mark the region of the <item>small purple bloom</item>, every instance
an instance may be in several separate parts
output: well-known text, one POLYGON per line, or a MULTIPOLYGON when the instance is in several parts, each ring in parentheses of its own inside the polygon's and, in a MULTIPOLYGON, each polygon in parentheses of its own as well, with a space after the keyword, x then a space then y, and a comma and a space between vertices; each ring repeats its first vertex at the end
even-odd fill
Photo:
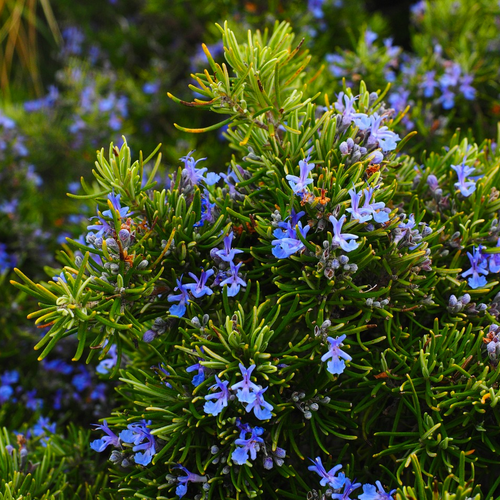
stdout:
POLYGON ((473 81, 473 77, 470 75, 464 75, 460 80, 459 90, 461 91, 465 99, 469 100, 473 100, 475 98, 476 94, 476 89, 471 85, 473 81))
POLYGON ((235 444, 238 446, 233 452, 231 456, 232 461, 239 465, 244 465, 249 458, 249 453, 252 460, 255 460, 257 452, 260 450, 260 443, 264 443, 264 440, 260 436, 264 433, 264 429, 260 427, 251 428, 251 438, 245 439, 246 434, 245 430, 240 433, 240 438, 235 440, 235 444))
POLYGON ((247 403, 251 403, 255 397, 253 393, 258 392, 261 388, 250 380, 251 374, 257 365, 253 364, 248 368, 249 369, 245 368, 243 364, 239 363, 239 367, 242 375, 243 376, 243 380, 231 386, 231 390, 237 390, 237 397, 240 402, 247 403))
POLYGON ((434 94, 434 90, 438 85, 435 79, 436 71, 432 70, 434 71, 429 71, 425 73, 424 77, 424 81, 420 84, 420 88, 424 90, 423 95, 427 98, 431 98, 434 94))
POLYGON ((206 395, 205 398, 207 401, 204 405, 204 409, 205 413, 217 416, 228 403, 229 391, 227 387, 229 381, 221 381, 216 374, 215 378, 217 383, 209 389, 219 388, 221 392, 206 395), (213 399, 217 401, 208 401, 213 399))
POLYGON ((400 139, 399 135, 389 130, 387 126, 380 126, 384 118, 376 113, 369 118, 371 118, 370 131, 370 135, 367 142, 368 145, 373 145, 378 144, 384 153, 392 151, 397 147, 397 143, 400 139))
POLYGON ((347 242, 349 240, 353 240, 358 239, 359 236, 348 233, 342 233, 342 227, 346 218, 345 214, 338 220, 332 215, 328 218, 333 225, 334 235, 332 242, 338 246, 340 246, 344 251, 349 252, 354 250, 358 248, 358 244, 354 241, 347 242))
MULTIPOLYGON (((196 387, 202 383, 205 379, 205 374, 206 368, 198 362, 198 363, 192 365, 186 368, 186 372, 190 373, 196 370, 198 371, 198 374, 194 376, 192 380, 192 384, 196 387)), ((200 361, 203 361, 203 358, 199 358, 200 361)))
POLYGON ((270 403, 266 402, 262 394, 269 388, 267 387, 264 389, 260 389, 254 392, 254 398, 246 407, 247 414, 253 410, 255 415, 258 419, 263 420, 271 419, 272 415, 271 411, 273 407, 270 403))
POLYGON ((362 212, 371 212, 376 223, 386 223, 389 219, 387 212, 383 211, 385 204, 384 202, 375 202, 374 197, 374 193, 376 188, 369 187, 363 191, 365 197, 364 199, 364 203, 362 208, 362 212), (373 202, 371 201, 373 198, 373 202))
POLYGON ((202 158, 195 161, 191 155, 195 151, 193 150, 179 160, 184 161, 185 168, 182 171, 182 176, 189 184, 193 186, 199 184, 200 181, 205 180, 203 174, 209 169, 205 168, 195 168, 198 162, 206 160, 206 158, 202 158))
POLYGON ((212 269, 204 272, 203 268, 199 279, 193 272, 188 274, 197 282, 184 285, 186 289, 190 290, 192 294, 195 298, 200 298, 205 295, 213 295, 213 290, 206 285, 207 279, 215 273, 212 269))
POLYGON ((183 317, 186 311, 186 306, 190 300, 189 295, 188 289, 182 284, 182 275, 181 278, 176 280, 178 286, 174 290, 180 291, 180 294, 173 295, 173 294, 168 295, 167 300, 170 302, 180 302, 176 305, 170 307, 169 311, 170 315, 179 317, 183 317))
POLYGON ((395 488, 388 493, 386 493, 380 481, 376 481, 376 486, 369 484, 363 485, 363 492, 358 498, 358 500, 393 500, 393 496, 397 491, 395 488))
POLYGON ((308 470, 315 472, 322 478, 320 482, 320 486, 326 486, 327 484, 334 489, 338 489, 342 487, 344 483, 341 478, 335 476, 336 472, 342 468, 342 464, 338 464, 327 472, 323 465, 320 457, 318 457, 314 460, 310 459, 315 465, 309 466, 308 470))
POLYGON ((246 287, 246 283, 243 279, 239 277, 238 272, 239 274, 239 269, 243 263, 241 262, 235 266, 231 260, 230 265, 230 269, 231 271, 229 277, 220 282, 220 286, 228 285, 227 292, 228 297, 232 297, 236 296, 239 292, 241 286, 246 287))
POLYGON ((297 194, 302 195, 308 191, 307 186, 315 181, 311 178, 309 178, 309 174, 314 168, 316 164, 309 164, 310 157, 308 156, 304 159, 299 161, 300 172, 300 176, 291 175, 287 175, 286 177, 294 193, 297 194))
POLYGON ((334 339, 331 337, 327 337, 327 339, 330 344, 329 350, 321 357, 321 361, 325 361, 329 359, 327 366, 327 370, 332 374, 340 374, 344 371, 345 367, 345 361, 343 360, 351 361, 352 357, 340 349, 342 345, 343 340, 345 340, 346 336, 345 334, 334 339))
POLYGON ((466 177, 470 175, 475 169, 474 167, 469 167, 465 165, 465 161, 460 165, 451 165, 451 168, 456 171, 458 177, 458 181, 454 185, 461 193, 464 197, 470 196, 476 189, 476 185, 474 181, 467 181, 466 177))
POLYGON ((118 357, 117 354, 117 348, 116 344, 113 344, 107 353, 108 357, 100 361, 96 368, 96 371, 101 374, 105 375, 109 373, 109 371, 113 369, 117 362, 118 357))
POLYGON ((119 437, 108 427, 106 420, 104 420, 102 425, 98 424, 93 424, 97 429, 102 430, 106 434, 103 438, 95 440, 90 443, 90 447, 95 451, 100 452, 104 451, 109 445, 111 445, 117 448, 121 448, 119 437))
POLYGON ((142 420, 141 422, 127 425, 128 430, 122 431, 119 436, 122 441, 130 444, 134 444, 133 451, 137 452, 134 456, 134 461, 138 464, 145 466, 151 462, 152 458, 156 452, 155 445, 155 439, 147 426, 151 424, 151 421, 142 420))
POLYGON ((461 274, 462 277, 472 276, 468 278, 468 283, 471 288, 474 289, 480 288, 486 286, 487 282, 486 278, 479 274, 488 275, 488 262, 487 258, 483 255, 481 251, 483 247, 480 244, 478 248, 473 247, 473 254, 467 252, 471 266, 471 268, 461 274))
POLYGON ((221 259, 226 262, 232 262, 236 254, 243 253, 243 251, 238 249, 231 249, 232 242, 234 235, 232 231, 224 238, 224 248, 215 252, 217 256, 221 259))
POLYGON ((414 214, 410 214, 408 218, 408 222, 406 223, 400 222, 398 226, 399 232, 394 238, 394 241, 396 244, 404 238, 408 232, 411 232, 416 227, 416 223, 414 218, 414 214))
POLYGON ((350 479, 346 478, 345 477, 344 490, 342 493, 333 493, 331 497, 332 499, 341 500, 353 500, 355 499, 351 499, 350 495, 353 491, 361 486, 361 483, 352 483, 350 479))
POLYGON ((176 494, 178 495, 179 499, 183 497, 187 492, 188 484, 190 482, 201 482, 205 483, 208 480, 206 476, 201 476, 197 474, 192 473, 185 467, 179 464, 174 467, 182 470, 187 476, 181 476, 177 477, 178 485, 176 489, 176 494))
POLYGON ((348 191, 351 198, 351 207, 345 210, 351 214, 351 221, 356 219, 359 223, 363 223, 372 219, 372 211, 368 210, 360 209, 359 204, 363 192, 356 192, 354 187, 348 191))
POLYGON ((307 225, 304 229, 299 219, 306 213, 302 211, 296 214, 293 208, 290 216, 288 222, 279 222, 279 228, 274 230, 273 234, 277 239, 272 241, 273 247, 272 252, 275 257, 280 258, 286 258, 295 253, 303 249, 304 245, 301 240, 297 236, 297 230, 305 238, 311 226, 307 225))
MULTIPOLYGON (((498 254, 490 254, 489 257, 489 268, 490 272, 495 273, 499 273, 500 271, 500 253, 496 253, 498 254)), ((500 247, 500 238, 498 238, 497 245, 495 246, 500 247)))

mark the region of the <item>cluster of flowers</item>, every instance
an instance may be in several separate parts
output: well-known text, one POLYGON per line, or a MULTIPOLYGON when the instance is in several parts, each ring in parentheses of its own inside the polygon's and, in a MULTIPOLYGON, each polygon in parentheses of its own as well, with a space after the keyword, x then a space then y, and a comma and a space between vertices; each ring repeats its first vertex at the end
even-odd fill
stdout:
POLYGON ((110 445, 118 449, 112 452, 110 459, 113 463, 118 464, 125 467, 131 464, 129 455, 125 452, 128 448, 132 447, 134 462, 140 465, 146 466, 151 462, 152 458, 157 452, 157 444, 155 438, 151 433, 148 427, 152 422, 144 420, 137 423, 133 423, 128 425, 126 430, 121 431, 118 437, 108 426, 105 419, 102 425, 98 424, 94 424, 97 429, 102 430, 105 434, 104 438, 96 439, 90 443, 90 447, 97 452, 102 452, 110 445))
MULTIPOLYGON (((220 267, 212 285, 223 287, 227 284, 227 295, 232 298, 239 293, 241 286, 246 287, 246 282, 240 277, 239 272, 242 262, 235 264, 233 260, 235 255, 243 251, 232 248, 233 232, 230 232, 224 239, 224 249, 214 249, 211 255, 215 262, 220 267), (230 267, 229 271, 226 270, 228 263, 230 267)), ((196 298, 200 298, 206 295, 212 295, 213 291, 210 287, 206 285, 208 278, 215 274, 213 269, 206 271, 202 270, 199 278, 193 273, 189 272, 189 276, 195 280, 195 283, 182 284, 182 276, 177 281, 177 286, 174 290, 179 291, 179 294, 171 294, 167 297, 169 302, 179 302, 176 305, 171 307, 169 311, 170 315, 180 317, 184 316, 186 310, 186 306, 191 300, 189 293, 196 298)))
MULTIPOLYGON (((467 252, 471 268, 463 272, 461 276, 468 279, 469 286, 473 289, 481 288, 487 285, 487 279, 484 277, 490 273, 496 273, 500 272, 500 254, 487 254, 483 251, 487 248, 481 244, 477 247, 473 247, 472 252, 467 252)), ((457 173, 458 181, 454 183, 454 187, 459 191, 461 196, 466 198, 472 195, 476 190, 476 181, 478 177, 469 177, 476 169, 466 165, 466 158, 460 165, 451 165, 451 168, 457 173)), ((434 196, 438 201, 442 201, 442 190, 439 186, 438 180, 435 175, 430 174, 427 179, 428 185, 434 196)), ((500 246, 500 237, 497 241, 497 247, 500 246)), ((442 202, 440 206, 445 206, 442 202)))
MULTIPOLYGON (((320 486, 328 486, 327 495, 329 498, 341 500, 352 500, 351 495, 354 490, 362 486, 362 484, 351 480, 342 473, 336 474, 343 466, 339 464, 334 467, 327 472, 319 456, 315 460, 309 459, 315 464, 307 468, 316 473, 321 477, 320 486)), ((376 485, 368 484, 363 484, 363 493, 358 496, 358 500, 392 500, 397 489, 391 490, 388 494, 384 489, 380 481, 376 481, 376 485)))
MULTIPOLYGON (((245 410, 249 413, 254 412, 254 415, 260 420, 266 420, 272 418, 271 410, 274 408, 270 403, 266 402, 263 395, 268 388, 264 388, 253 383, 250 379, 252 373, 256 367, 255 363, 247 369, 240 362, 239 366, 243 380, 229 387, 232 391, 236 391, 236 397, 242 403, 246 404, 245 410)), ((204 397, 207 401, 204 406, 205 413, 217 416, 228 404, 228 400, 231 395, 227 386, 230 382, 221 380, 215 375, 216 383, 209 389, 219 389, 220 392, 210 394, 204 397)))

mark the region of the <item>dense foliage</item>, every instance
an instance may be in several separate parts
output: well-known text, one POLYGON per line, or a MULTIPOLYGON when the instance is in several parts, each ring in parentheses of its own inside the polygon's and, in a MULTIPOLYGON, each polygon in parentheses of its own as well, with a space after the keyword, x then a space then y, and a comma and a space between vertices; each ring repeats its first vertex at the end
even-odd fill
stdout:
MULTIPOLYGON (((270 23, 272 16, 260 4, 248 4, 238 13, 226 1, 202 3, 195 22, 188 23, 179 3, 147 2, 141 6, 105 5, 96 27, 123 9, 124 23, 90 37, 89 26, 68 25, 62 32, 64 47, 47 65, 59 69, 46 95, 27 99, 28 86, 0 114, 2 177, 0 267, 3 276, 0 393, 1 498, 232 498, 487 499, 499 496, 500 480, 488 470, 499 463, 498 362, 500 355, 499 160, 495 138, 498 7, 488 2, 438 0, 412 6, 411 52, 382 37, 391 29, 380 14, 369 16, 361 2, 315 2, 267 6, 295 22, 301 39, 287 22, 270 23), (193 53, 190 38, 201 35, 210 44, 193 53), (99 150, 91 178, 92 150, 111 140, 109 151, 99 150), (149 22, 169 20, 170 31, 149 22), (236 18, 212 27, 219 16, 236 18), (356 42, 346 50, 348 34, 356 42)), ((71 13, 62 1, 54 4, 55 15, 85 19, 93 11, 71 13)))

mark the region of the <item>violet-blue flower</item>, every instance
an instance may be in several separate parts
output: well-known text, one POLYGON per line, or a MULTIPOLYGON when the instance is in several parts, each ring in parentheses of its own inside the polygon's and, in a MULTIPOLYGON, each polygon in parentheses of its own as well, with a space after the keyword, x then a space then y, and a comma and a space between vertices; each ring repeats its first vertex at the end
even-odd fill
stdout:
POLYGON ((243 380, 231 386, 231 390, 237 390, 237 397, 240 402, 247 403, 251 403, 255 397, 253 393, 254 393, 260 390, 259 386, 252 382, 251 383, 250 377, 253 371, 257 367, 253 363, 249 368, 245 368, 243 364, 239 363, 239 367, 242 375, 243 376, 243 380))
POLYGON ((342 233, 342 227, 347 216, 343 215, 337 220, 335 216, 332 215, 328 218, 333 225, 334 234, 332 242, 334 244, 341 247, 344 251, 349 252, 354 250, 358 247, 358 243, 348 240, 353 240, 358 239, 359 236, 348 233, 342 233))
POLYGON ((111 445, 117 448, 121 448, 119 437, 108 427, 106 420, 104 420, 102 425, 98 424, 93 424, 98 430, 102 430, 105 434, 104 438, 97 439, 91 442, 90 445, 91 449, 99 453, 103 451, 109 446, 111 445))
POLYGON ((393 132, 386 126, 380 126, 385 116, 381 116, 376 113, 371 116, 370 134, 367 143, 369 145, 374 145, 378 144, 383 152, 393 151, 397 147, 397 143, 400 139, 399 135, 393 132))
POLYGON ((156 452, 155 445, 156 445, 154 436, 151 433, 148 427, 151 423, 151 421, 147 421, 143 419, 138 423, 129 424, 127 427, 128 430, 122 431, 119 436, 122 441, 134 445, 132 449, 135 453, 134 457, 134 461, 138 464, 145 466, 151 462, 152 458, 156 452))
MULTIPOLYGON (((206 368, 198 362, 198 363, 192 365, 186 368, 186 372, 190 373, 196 370, 198 371, 197 375, 193 376, 192 383, 195 387, 201 384, 205 379, 205 374, 206 368)), ((202 361, 202 358, 199 358, 200 361, 202 361)))
POLYGON ((382 210, 385 206, 385 202, 375 202, 374 197, 375 189, 377 189, 373 187, 369 187, 363 191, 365 197, 362 209, 362 211, 371 212, 376 223, 384 223, 389 220, 389 216, 386 212, 382 210), (373 202, 371 201, 373 198, 373 202))
POLYGON ((341 478, 335 476, 336 472, 342 468, 341 463, 332 468, 327 472, 323 465, 320 457, 318 457, 314 460, 310 459, 314 465, 308 467, 308 470, 315 472, 321 477, 320 484, 322 486, 326 486, 327 484, 334 489, 338 489, 342 487, 344 483, 341 478))
POLYGON ((465 165, 465 161, 460 165, 451 165, 451 168, 456 171, 458 177, 458 181, 454 185, 461 193, 464 197, 470 196, 476 189, 476 185, 474 181, 467 181, 466 177, 470 175, 475 169, 474 167, 469 167, 465 165))
POLYGON ((315 164, 309 164, 310 157, 308 156, 299 162, 300 173, 299 176, 291 175, 287 175, 286 178, 295 194, 303 195, 304 193, 308 191, 307 186, 312 183, 313 183, 313 179, 309 177, 309 173, 315 168, 315 164))
POLYGON ((269 388, 267 387, 264 389, 261 388, 253 393, 254 399, 246 406, 246 410, 249 414, 253 410, 255 415, 258 419, 263 420, 271 419, 272 415, 271 411, 274 406, 264 400, 263 393, 269 388))
MULTIPOLYGON (((500 253, 495 253, 497 254, 490 254, 488 259, 489 263, 489 271, 493 273, 499 273, 500 271, 500 253)), ((498 238, 496 247, 500 247, 500 238, 498 238)))
POLYGON ((239 292, 241 286, 246 287, 246 282, 240 277, 238 273, 240 268, 243 263, 241 262, 235 266, 234 262, 230 261, 230 272, 227 278, 220 282, 220 286, 228 285, 227 289, 227 293, 228 297, 232 297, 236 296, 239 292))
POLYGON ((179 302, 178 304, 170 307, 169 311, 170 315, 179 317, 183 317, 186 311, 186 306, 189 301, 189 294, 188 290, 182 283, 182 275, 181 278, 176 280, 177 282, 177 288, 173 289, 181 292, 178 294, 172 294, 168 295, 167 300, 170 302, 179 302))
POLYGON ((311 226, 307 225, 304 229, 299 219, 306 213, 302 211, 298 213, 292 208, 291 216, 289 217, 287 222, 279 222, 279 227, 274 230, 273 234, 277 239, 272 241, 273 247, 272 252, 275 257, 280 258, 286 258, 295 253, 303 249, 304 245, 301 240, 297 236, 297 230, 305 238, 311 226))
POLYGON ((192 473, 185 467, 180 464, 173 467, 182 470, 187 476, 181 476, 177 477, 178 485, 176 489, 176 494, 178 495, 179 499, 183 497, 187 492, 188 484, 190 482, 201 482, 205 483, 208 479, 207 477, 192 473))
POLYGON ((410 214, 408 218, 408 222, 406 223, 400 222, 398 226, 399 233, 394 237, 394 241, 396 244, 405 237, 407 233, 412 231, 416 226, 416 223, 414 218, 414 214, 410 214))
POLYGON ((107 357, 101 360, 99 364, 97 365, 96 370, 99 373, 105 375, 109 373, 109 371, 113 369, 117 362, 118 357, 117 354, 117 347, 114 343, 109 349, 106 355, 107 357))
POLYGON ((221 259, 226 262, 232 262, 236 254, 243 253, 243 250, 235 249, 231 248, 234 235, 232 231, 223 239, 224 244, 224 248, 215 252, 217 256, 221 259))
POLYGON ((353 483, 349 478, 345 478, 344 489, 345 490, 341 493, 333 493, 331 497, 332 499, 341 500, 355 500, 350 497, 350 495, 353 491, 361 486, 361 483, 353 483))
POLYGON ((369 484, 363 485, 363 494, 359 495, 358 500, 393 500, 393 496, 397 491, 395 488, 388 493, 386 493, 380 481, 376 481, 376 486, 369 484))
POLYGON ((220 392, 209 394, 205 396, 206 401, 204 405, 204 412, 213 416, 217 416, 228 403, 229 391, 227 387, 229 381, 221 381, 216 374, 215 378, 217 382, 209 389, 219 388, 220 392), (214 400, 216 401, 209 401, 214 400))
POLYGON ((329 360, 327 364, 327 370, 332 374, 340 374, 344 371, 345 367, 345 361, 343 360, 351 361, 352 357, 340 349, 342 345, 343 340, 345 340, 346 336, 345 334, 334 339, 331 337, 327 337, 327 339, 330 344, 329 350, 321 357, 321 361, 329 360))
POLYGON ((213 290, 206 285, 207 279, 215 273, 212 269, 205 271, 203 269, 199 278, 193 273, 188 273, 195 281, 195 283, 189 283, 184 285, 186 289, 190 290, 193 296, 197 298, 200 298, 205 295, 213 295, 213 290))
POLYGON ((264 443, 263 439, 260 436, 264 433, 264 429, 260 427, 254 427, 251 431, 251 437, 245 440, 246 432, 242 431, 239 438, 234 441, 237 447, 233 452, 231 456, 231 460, 238 465, 244 465, 249 458, 249 453, 251 459, 255 460, 257 452, 260 450, 260 443, 264 443))
POLYGON ((182 171, 182 176, 189 184, 193 186, 199 184, 200 181, 205 180, 203 174, 209 169, 205 168, 196 168, 196 164, 207 159, 205 157, 195 161, 193 157, 191 156, 194 150, 189 152, 186 156, 179 159, 184 162, 184 168, 182 171))
POLYGON ((472 254, 467 252, 471 266, 471 268, 461 274, 462 278, 463 277, 471 276, 468 279, 468 283, 471 288, 474 289, 480 288, 486 286, 487 282, 486 278, 479 275, 488 275, 488 261, 485 255, 483 255, 481 251, 483 247, 480 244, 478 248, 474 247, 472 254))
POLYGON ((359 205, 363 191, 357 193, 354 186, 348 192, 351 197, 351 207, 345 210, 351 214, 351 220, 356 220, 360 223, 363 223, 372 219, 372 211, 368 210, 360 209, 359 205))

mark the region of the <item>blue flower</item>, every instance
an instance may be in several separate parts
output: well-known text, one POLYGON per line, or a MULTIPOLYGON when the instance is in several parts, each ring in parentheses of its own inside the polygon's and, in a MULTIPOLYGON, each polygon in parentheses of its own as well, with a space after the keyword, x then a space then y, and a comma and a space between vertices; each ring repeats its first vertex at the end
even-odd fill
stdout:
POLYGON ((297 238, 298 230, 304 239, 311 227, 308 224, 304 229, 299 219, 306 213, 302 211, 298 213, 292 208, 291 216, 289 217, 288 222, 279 222, 279 227, 274 230, 273 234, 277 239, 272 241, 273 247, 272 252, 275 257, 280 258, 286 258, 303 249, 304 245, 301 240, 297 238))
POLYGON ((315 168, 315 164, 309 164, 308 162, 310 158, 308 155, 305 159, 299 161, 300 176, 291 175, 287 175, 286 177, 294 193, 301 195, 308 191, 307 186, 314 182, 313 179, 308 177, 310 172, 315 168))
POLYGON ((127 430, 122 431, 119 436, 122 441, 130 444, 134 444, 132 451, 137 452, 134 456, 134 461, 138 464, 145 466, 151 462, 152 458, 156 452, 155 445, 155 439, 147 426, 151 424, 151 421, 142 420, 141 422, 127 425, 127 430))
POLYGON ((395 488, 388 493, 386 493, 380 481, 376 481, 376 486, 369 484, 363 485, 363 494, 359 495, 358 500, 393 500, 393 496, 397 491, 395 488))
POLYGON ((382 210, 385 206, 385 202, 375 202, 374 197, 374 193, 376 188, 370 187, 363 191, 365 197, 363 206, 361 211, 371 212, 376 223, 384 223, 388 221, 389 217, 388 213, 382 210), (371 201, 373 197, 373 202, 371 201))
POLYGON ((55 434, 56 430, 56 424, 50 422, 48 417, 40 416, 38 420, 33 427, 32 434, 36 437, 42 436, 40 441, 43 447, 46 447, 48 440, 47 433, 55 434))
MULTIPOLYGON (((490 254, 489 257, 489 268, 490 272, 495 273, 499 273, 500 271, 500 253, 496 253, 498 254, 490 254)), ((496 247, 500 247, 500 238, 498 238, 496 247)))
POLYGON ((185 467, 180 464, 173 467, 180 469, 187 474, 184 476, 179 476, 177 479, 178 485, 176 489, 176 493, 180 499, 187 493, 188 482, 207 482, 207 477, 192 473, 185 467))
POLYGON ((473 247, 473 254, 467 252, 471 266, 471 268, 461 274, 462 277, 472 276, 468 278, 468 282, 469 286, 473 289, 481 288, 487 285, 487 279, 479 274, 488 275, 488 262, 487 258, 483 255, 481 251, 483 247, 480 244, 478 248, 473 247))
POLYGON ((236 254, 243 253, 243 251, 238 249, 231 249, 232 242, 234 235, 232 231, 224 238, 224 248, 215 252, 217 256, 221 259, 226 262, 232 262, 236 254))
POLYGON ((173 294, 168 295, 167 300, 170 302, 179 302, 179 304, 170 307, 169 311, 170 315, 179 317, 183 317, 186 311, 186 306, 189 301, 189 294, 188 290, 182 283, 182 275, 181 278, 176 280, 178 286, 174 290, 180 291, 180 294, 173 295, 173 294))
POLYGON ((118 357, 117 354, 117 348, 116 344, 113 344, 107 353, 108 357, 100 361, 96 368, 97 372, 104 375, 109 373, 109 371, 113 369, 117 362, 118 357))
POLYGON ((213 270, 204 271, 203 268, 199 279, 193 272, 188 274, 197 282, 191 283, 185 285, 185 288, 191 291, 192 295, 197 298, 200 298, 205 295, 213 295, 213 290, 206 285, 207 279, 214 274, 213 270))
POLYGON ((351 197, 351 207, 345 210, 351 214, 351 220, 356 220, 360 223, 366 222, 372 219, 372 211, 368 210, 360 209, 359 204, 363 192, 357 193, 354 187, 348 192, 351 197))
POLYGON ((434 93, 434 89, 438 86, 438 84, 435 79, 436 71, 427 71, 424 76, 424 81, 420 84, 420 88, 424 90, 423 94, 427 99, 432 97, 434 93))
POLYGON ((467 181, 466 177, 470 175, 475 169, 474 167, 469 167, 465 165, 465 161, 460 165, 451 165, 451 168, 456 171, 458 177, 458 181, 454 185, 461 193, 464 197, 468 197, 476 190, 476 186, 474 181, 467 181))
POLYGON ((336 472, 342 468, 342 464, 338 464, 327 472, 323 465, 320 457, 318 457, 314 460, 310 459, 314 464, 313 466, 309 466, 308 470, 315 472, 321 477, 320 485, 325 486, 328 484, 331 488, 335 489, 339 489, 343 486, 344 482, 341 478, 335 476, 336 472))
POLYGON ((194 224, 194 227, 199 227, 203 226, 205 222, 211 223, 215 223, 216 208, 216 204, 210 202, 209 194, 207 190, 205 190, 204 194, 201 199, 201 219, 194 224))
POLYGON ((333 225, 334 235, 332 242, 335 246, 340 246, 344 251, 349 252, 354 250, 358 247, 358 243, 354 241, 347 242, 349 240, 353 240, 358 239, 358 236, 353 234, 347 233, 342 234, 342 227, 345 221, 346 217, 344 214, 338 221, 335 216, 332 215, 328 218, 333 225))
POLYGON ((221 392, 206 395, 205 398, 207 401, 204 405, 204 409, 205 413, 217 416, 228 403, 229 391, 227 387, 229 382, 227 381, 222 382, 216 374, 215 378, 217 383, 209 389, 219 388, 221 392), (208 401, 213 399, 217 401, 208 401))
POLYGON ((471 84, 474 78, 470 75, 464 75, 460 80, 459 90, 461 91, 465 99, 469 100, 473 100, 474 99, 476 94, 476 90, 471 84))
POLYGON ((256 367, 255 363, 247 369, 243 364, 239 363, 239 367, 242 375, 243 376, 243 380, 231 386, 231 390, 237 390, 237 397, 240 402, 247 403, 251 403, 255 397, 253 393, 254 393, 260 390, 260 387, 251 381, 250 378, 251 374, 256 367))
POLYGON ((233 297, 239 293, 241 286, 246 287, 246 283, 243 279, 239 277, 238 273, 241 266, 242 262, 236 265, 231 261, 230 266, 231 274, 227 278, 220 282, 220 286, 228 285, 227 292, 228 297, 233 297))
MULTIPOLYGON (((206 368, 198 362, 198 363, 192 365, 186 368, 186 372, 190 373, 196 370, 198 370, 198 374, 193 377, 192 382, 192 383, 195 387, 201 384, 205 379, 205 374, 206 368)), ((203 358, 199 358, 200 361, 203 361, 203 358)))
POLYGON ((203 174, 209 169, 205 168, 195 168, 198 162, 206 160, 206 158, 202 158, 195 161, 191 155, 195 151, 193 150, 179 160, 184 161, 185 168, 182 171, 182 175, 185 180, 191 185, 197 185, 200 181, 205 180, 203 174))
POLYGON ((344 371, 345 367, 345 360, 349 361, 353 359, 346 353, 340 349, 343 341, 346 337, 345 334, 341 336, 334 339, 331 337, 326 337, 330 345, 328 352, 324 354, 321 358, 323 362, 329 359, 327 366, 327 370, 332 374, 340 374, 344 371))
POLYGON ((238 465, 244 465, 249 458, 249 453, 251 459, 255 460, 257 452, 260 450, 260 443, 264 443, 263 439, 260 436, 264 433, 264 429, 260 427, 251 428, 251 438, 245 439, 247 431, 241 431, 239 439, 235 439, 235 444, 238 446, 233 452, 231 456, 231 460, 238 465))
MULTIPOLYGON (((354 107, 354 102, 358 99, 357 95, 355 98, 354 96, 350 97, 342 91, 339 93, 337 102, 335 104, 335 109, 342 113, 342 124, 350 124, 353 120, 356 114, 354 107)), ((353 141, 350 137, 347 141, 353 141)))
POLYGON ((271 419, 272 415, 271 411, 274 406, 264 400, 263 393, 269 388, 267 387, 264 389, 261 388, 253 393, 254 399, 246 406, 246 410, 249 414, 253 410, 255 415, 258 419, 263 420, 271 419))
POLYGON ((411 235, 411 231, 416 227, 416 223, 414 218, 414 214, 410 214, 408 218, 408 222, 406 223, 400 222, 398 226, 398 230, 399 230, 398 234, 395 235, 394 240, 396 244, 406 236, 409 231, 411 235))
POLYGON ((97 429, 102 430, 106 434, 103 438, 92 441, 90 444, 91 449, 99 453, 103 451, 110 445, 111 445, 117 448, 121 448, 119 437, 108 427, 106 420, 104 420, 102 425, 98 424, 93 424, 97 429))
POLYGON ((370 135, 367 142, 368 145, 374 145, 378 144, 384 153, 389 151, 393 151, 397 146, 397 143, 400 139, 399 135, 389 130, 387 126, 381 126, 382 120, 386 117, 376 114, 370 116, 371 120, 370 128, 370 135))
POLYGON ((353 491, 361 486, 361 483, 352 483, 350 479, 346 478, 345 480, 343 493, 333 493, 331 497, 332 499, 341 500, 353 500, 355 499, 351 499, 350 495, 353 491))
POLYGON ((26 393, 26 408, 27 408, 34 411, 43 407, 43 400, 39 398, 35 398, 37 393, 36 389, 32 389, 34 390, 28 391, 26 393))
POLYGON ((111 210, 113 210, 116 212, 120 219, 125 218, 131 215, 129 211, 129 207, 121 207, 120 200, 121 195, 119 194, 115 195, 113 192, 108 195, 108 205, 110 210, 106 210, 101 213, 105 216, 112 218, 113 216, 111 210))

